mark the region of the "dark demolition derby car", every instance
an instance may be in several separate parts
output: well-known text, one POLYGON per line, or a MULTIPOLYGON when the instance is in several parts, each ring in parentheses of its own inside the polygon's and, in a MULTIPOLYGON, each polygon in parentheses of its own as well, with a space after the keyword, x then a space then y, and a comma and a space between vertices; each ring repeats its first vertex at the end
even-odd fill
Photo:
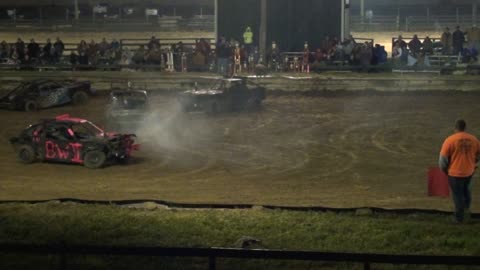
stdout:
POLYGON ((205 89, 199 89, 196 86, 195 89, 184 91, 178 96, 178 100, 182 108, 186 111, 201 111, 213 114, 221 112, 226 112, 250 110, 258 108, 266 97, 266 92, 265 88, 257 85, 253 87, 248 87, 246 78, 222 78, 214 81, 212 85, 205 89))
POLYGON ((127 162, 131 156, 133 150, 138 150, 139 145, 134 143, 135 138, 135 134, 123 134, 107 133, 87 120, 77 118, 73 118, 68 115, 62 115, 53 119, 45 120, 37 124, 32 125, 25 129, 19 136, 9 139, 16 151, 17 157, 20 162, 27 164, 37 161, 46 161, 81 164, 88 168, 101 168, 110 161, 127 162))
POLYGON ((0 98, 0 107, 15 110, 34 111, 51 107, 72 103, 75 105, 80 105, 86 103, 90 96, 94 94, 94 92, 89 81, 74 81, 66 80, 62 81, 46 80, 34 80, 36 81, 23 82, 9 92, 4 96, 0 98))
POLYGON ((119 131, 124 130, 134 129, 138 124, 142 122, 148 109, 148 96, 146 91, 142 90, 113 90, 110 95, 106 113, 106 118, 108 129, 119 131))

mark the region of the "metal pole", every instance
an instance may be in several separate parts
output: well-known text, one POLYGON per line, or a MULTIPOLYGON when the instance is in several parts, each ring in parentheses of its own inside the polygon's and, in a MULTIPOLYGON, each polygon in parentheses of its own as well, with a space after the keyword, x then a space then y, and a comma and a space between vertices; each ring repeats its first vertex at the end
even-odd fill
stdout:
POLYGON ((431 8, 427 7, 427 22, 429 25, 430 21, 430 9, 431 8))
POLYGON ((361 0, 360 7, 360 11, 361 21, 362 25, 364 23, 365 13, 365 0, 361 0))
POLYGON ((345 34, 344 32, 345 37, 349 37, 350 35, 350 10, 349 6, 345 8, 345 34))
POLYGON ((472 24, 475 25, 477 21, 477 2, 478 1, 474 0, 472 4, 472 24))
POLYGON ((209 270, 216 270, 216 260, 214 256, 209 256, 209 270))
POLYGON ((400 30, 400 8, 397 8, 397 12, 396 27, 397 31, 400 30))
POLYGON ((340 0, 341 2, 341 34, 340 38, 342 42, 345 38, 345 0, 340 0))
POLYGON ((266 51, 267 45, 267 0, 261 0, 261 9, 260 28, 259 45, 260 53, 262 57, 262 62, 265 62, 266 51))
POLYGON ((214 26, 215 40, 215 44, 217 43, 219 38, 218 35, 219 34, 218 31, 218 0, 214 0, 214 26))
POLYGON ((79 18, 79 12, 80 14, 79 9, 78 0, 74 0, 74 13, 75 11, 74 17, 77 22, 79 18))
POLYGON ((456 11, 456 24, 459 25, 460 24, 459 17, 459 9, 457 6, 456 11))

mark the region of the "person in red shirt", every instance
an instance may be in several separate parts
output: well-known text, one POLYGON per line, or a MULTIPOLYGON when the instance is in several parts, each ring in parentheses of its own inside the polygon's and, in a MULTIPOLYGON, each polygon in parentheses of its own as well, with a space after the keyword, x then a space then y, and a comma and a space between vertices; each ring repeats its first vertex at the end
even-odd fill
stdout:
POLYGON ((460 223, 464 221, 465 211, 469 210, 472 198, 470 189, 471 179, 474 173, 478 161, 480 157, 480 143, 476 137, 466 132, 466 122, 460 119, 455 122, 455 133, 447 138, 443 143, 439 159, 439 166, 448 176, 449 185, 452 191, 452 195, 455 208, 455 215, 456 221, 460 223))

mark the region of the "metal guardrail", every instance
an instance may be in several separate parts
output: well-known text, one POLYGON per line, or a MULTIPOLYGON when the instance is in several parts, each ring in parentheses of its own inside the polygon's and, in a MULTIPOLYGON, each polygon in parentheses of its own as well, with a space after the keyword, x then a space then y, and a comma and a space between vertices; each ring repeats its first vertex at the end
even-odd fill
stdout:
POLYGON ((401 264, 416 265, 447 265, 480 266, 480 256, 440 256, 418 255, 397 255, 381 254, 359 253, 343 253, 308 251, 268 250, 258 249, 212 248, 183 248, 161 247, 134 247, 77 245, 75 246, 63 245, 42 245, 20 244, 0 244, 0 253, 16 254, 55 255, 60 256, 59 269, 64 270, 68 269, 68 256, 77 255, 84 255, 133 256, 166 257, 195 257, 208 258, 209 270, 216 270, 216 263, 218 258, 253 259, 271 259, 276 260, 338 262, 359 263, 363 264, 363 269, 367 270, 371 269, 371 264, 392 264, 397 265, 401 264))

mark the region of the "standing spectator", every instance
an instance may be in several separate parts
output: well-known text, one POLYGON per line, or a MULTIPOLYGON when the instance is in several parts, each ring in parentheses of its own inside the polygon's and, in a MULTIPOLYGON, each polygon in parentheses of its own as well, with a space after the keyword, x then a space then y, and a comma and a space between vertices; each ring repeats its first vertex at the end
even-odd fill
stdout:
POLYGON ((45 62, 49 64, 52 63, 53 58, 53 54, 52 53, 54 49, 50 39, 47 39, 47 41, 44 47, 43 48, 43 58, 45 62))
POLYGON ((105 55, 105 54, 110 47, 110 46, 105 38, 103 38, 101 43, 98 44, 98 53, 100 57, 104 57, 105 55))
POLYGON ((182 58, 185 57, 185 47, 182 41, 181 41, 174 45, 172 45, 172 50, 174 54, 174 67, 176 71, 183 71, 183 68, 187 68, 182 66, 182 58))
POLYGON ((10 56, 10 46, 4 39, 0 44, 0 59, 3 58, 9 58, 10 56))
POLYGON ((321 47, 322 51, 326 52, 330 51, 331 47, 330 46, 330 36, 328 35, 326 35, 322 41, 321 43, 321 47))
POLYGON ((393 46, 397 45, 398 43, 399 48, 401 48, 404 52, 405 54, 406 52, 407 44, 403 39, 402 35, 399 35, 397 39, 394 43, 393 46))
POLYGON ((421 50, 422 46, 422 44, 418 38, 418 36, 416 35, 414 35, 412 40, 408 43, 408 48, 409 46, 410 51, 414 57, 417 57, 421 50))
POLYGON ((86 42, 84 41, 86 40, 81 40, 80 44, 77 46, 78 56, 78 63, 81 65, 88 65, 89 63, 89 57, 87 53, 87 51, 88 47, 86 42))
POLYGON ((56 63, 60 62, 60 60, 63 54, 65 48, 64 44, 58 36, 56 39, 56 41, 53 46, 54 46, 54 60, 56 63))
POLYGON ((422 45, 423 49, 423 52, 427 55, 432 55, 433 53, 433 43, 431 39, 430 39, 428 35, 424 40, 422 45))
POLYGON ((352 35, 349 35, 349 36, 342 44, 344 56, 344 61, 348 61, 351 62, 351 56, 354 46, 355 48, 356 43, 352 35))
POLYGON ((40 47, 38 43, 36 43, 33 37, 27 47, 28 54, 28 58, 29 62, 37 61, 40 55, 40 47))
POLYGON ((473 48, 478 51, 480 48, 480 29, 475 25, 473 25, 471 29, 467 32, 467 36, 470 50, 471 49, 473 48))
POLYGON ((447 26, 444 31, 441 38, 442 48, 442 52, 444 55, 448 55, 451 54, 453 41, 452 35, 449 28, 447 26))
POLYGON ((16 43, 14 45, 14 50, 17 56, 17 58, 20 62, 24 62, 25 58, 25 44, 21 38, 18 38, 16 43))
POLYGON ((268 66, 270 70, 275 70, 279 69, 281 58, 280 50, 277 45, 275 41, 273 41, 271 47, 267 52, 267 66, 268 66))
POLYGON ((229 62, 229 58, 230 58, 232 54, 231 55, 230 49, 226 41, 225 37, 221 37, 216 47, 217 65, 217 69, 220 74, 226 75, 228 71, 229 62))
POLYGON ((248 54, 252 52, 253 40, 253 33, 250 27, 251 26, 247 26, 247 27, 244 33, 243 34, 244 43, 246 50, 248 54))
POLYGON ((457 26, 455 31, 453 33, 453 54, 456 55, 457 55, 463 51, 463 47, 465 42, 465 36, 464 32, 460 30, 460 26, 457 26))
POLYGON ((440 151, 439 166, 448 176, 449 185, 452 191, 452 195, 455 207, 455 216, 456 222, 461 223, 465 220, 465 210, 468 214, 472 198, 470 189, 471 179, 480 156, 480 143, 476 137, 466 132, 466 122, 460 119, 455 122, 455 133, 447 138, 444 142, 440 151))
POLYGON ((198 65, 207 65, 208 63, 208 58, 211 52, 211 47, 209 43, 203 38, 201 38, 199 42, 196 43, 195 52, 197 59, 198 65))
POLYGON ((97 64, 98 48, 98 46, 94 40, 90 40, 92 41, 88 44, 88 47, 85 43, 86 49, 86 53, 88 56, 88 57, 90 64, 95 65, 97 64))

